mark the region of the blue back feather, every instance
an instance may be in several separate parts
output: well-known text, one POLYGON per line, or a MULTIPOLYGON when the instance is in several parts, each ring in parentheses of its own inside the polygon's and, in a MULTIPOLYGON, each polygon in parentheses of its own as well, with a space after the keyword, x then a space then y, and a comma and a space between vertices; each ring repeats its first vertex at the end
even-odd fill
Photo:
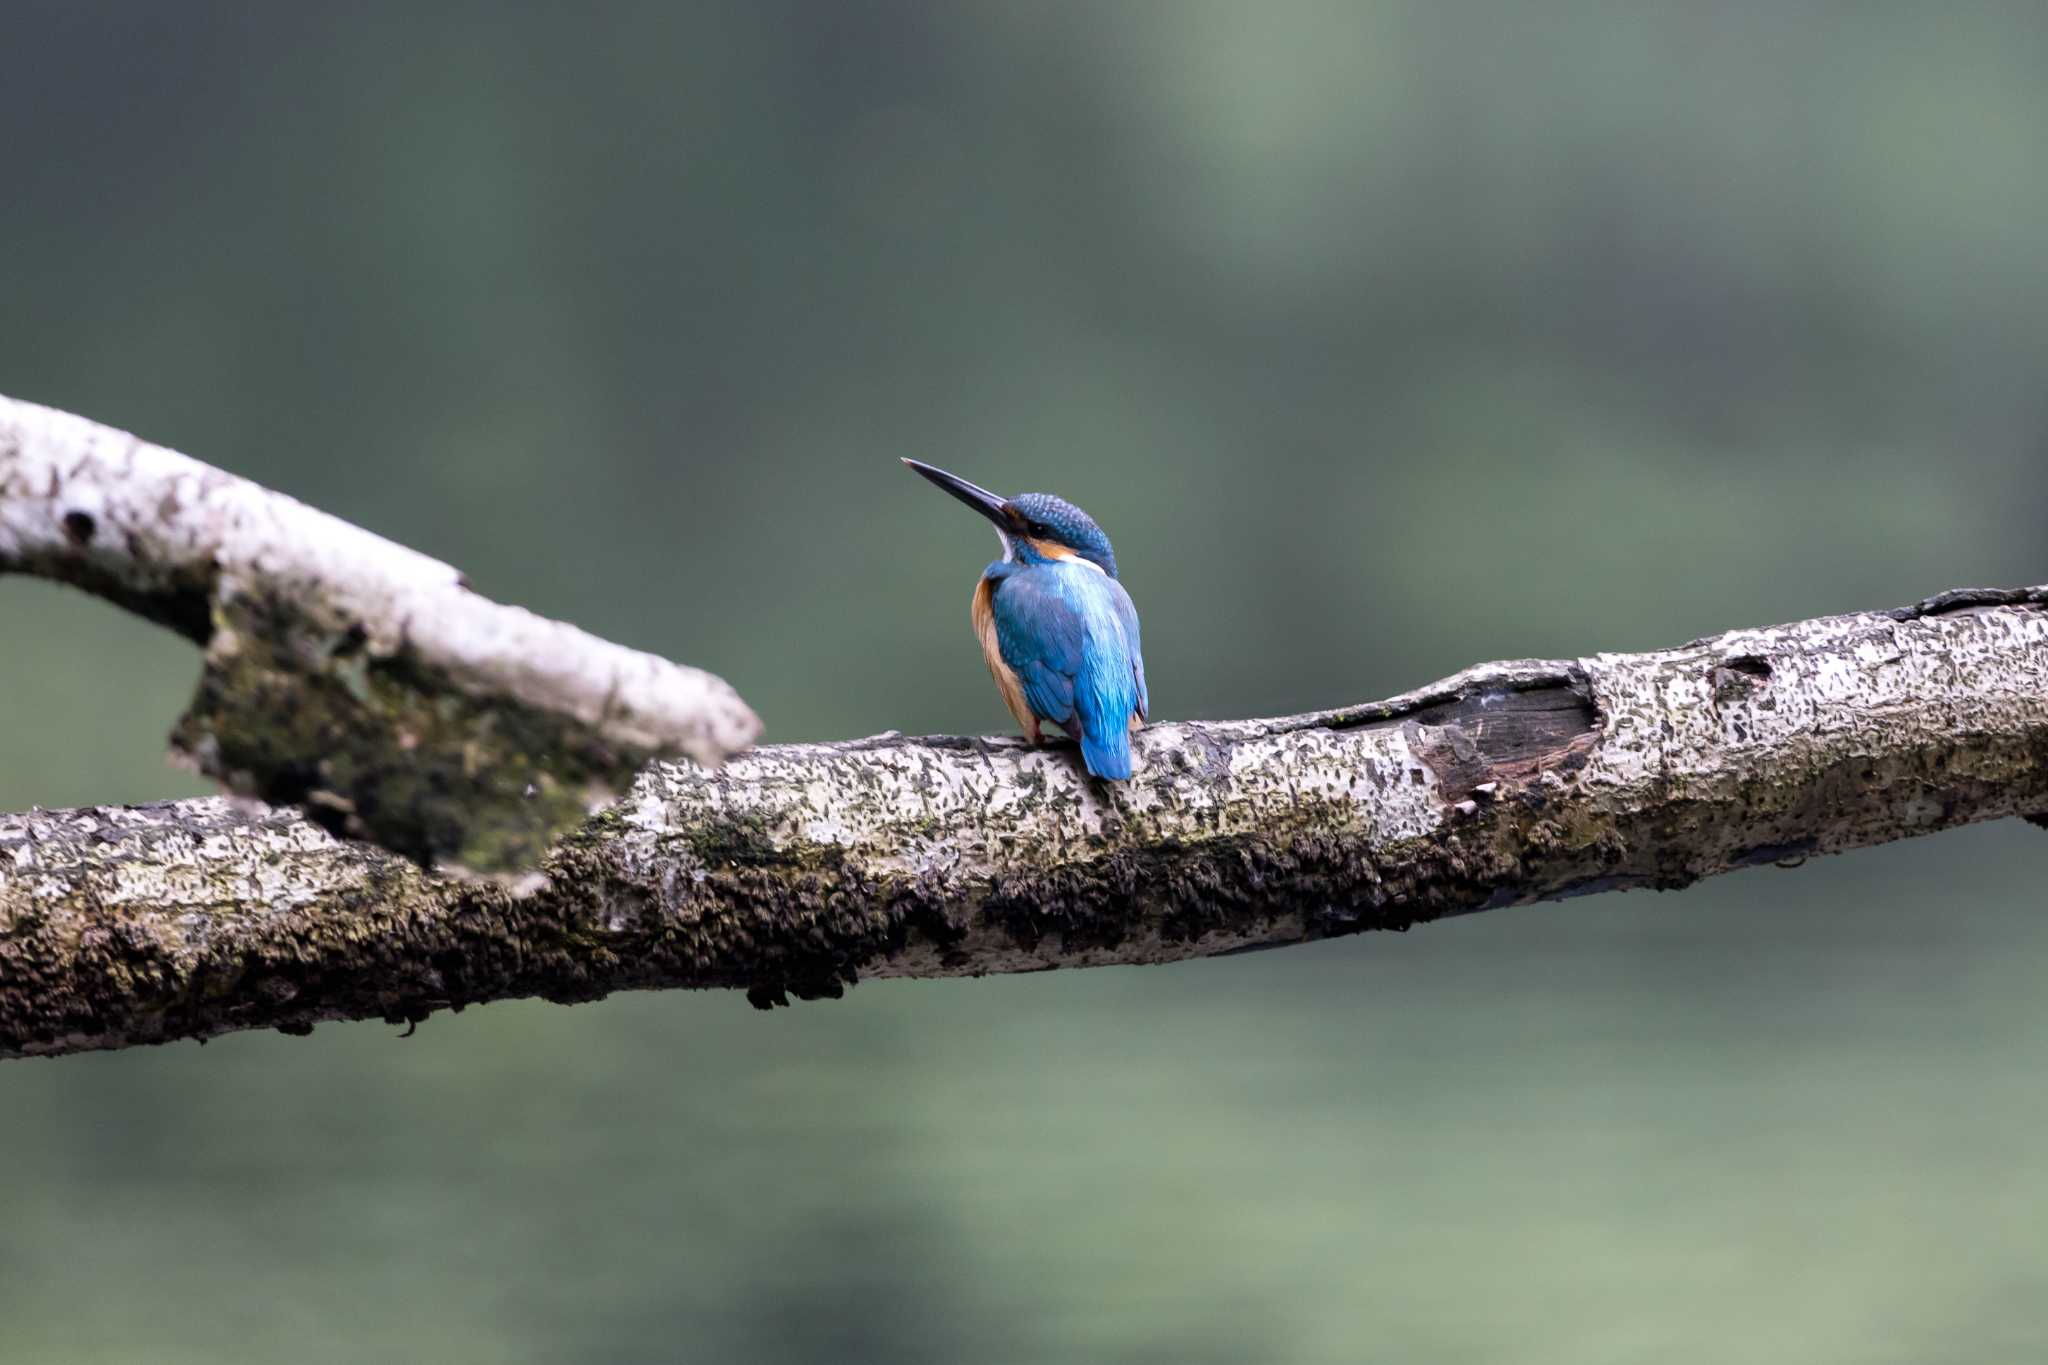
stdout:
POLYGON ((992 604, 999 649, 1005 663, 1016 673, 1032 713, 1077 735, 1088 770, 1100 778, 1127 779, 1131 773, 1129 730, 1134 715, 1141 718, 1149 711, 1136 613, 1128 595, 1116 580, 1077 562, 1043 561, 1030 563, 998 562, 984 573, 993 585, 992 604))

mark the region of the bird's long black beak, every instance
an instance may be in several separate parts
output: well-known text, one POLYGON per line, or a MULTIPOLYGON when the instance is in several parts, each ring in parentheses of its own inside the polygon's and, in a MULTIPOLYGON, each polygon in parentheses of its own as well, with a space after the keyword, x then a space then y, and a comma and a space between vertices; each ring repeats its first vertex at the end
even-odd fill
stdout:
POLYGON ((914 471, 965 504, 981 513, 1000 528, 1012 529, 1004 498, 957 476, 913 459, 904 458, 902 462, 914 471))

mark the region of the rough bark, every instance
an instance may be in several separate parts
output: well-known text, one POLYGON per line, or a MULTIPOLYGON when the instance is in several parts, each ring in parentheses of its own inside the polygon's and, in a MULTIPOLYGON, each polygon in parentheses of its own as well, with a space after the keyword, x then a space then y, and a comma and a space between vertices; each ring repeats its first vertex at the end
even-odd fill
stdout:
POLYGON ((521 995, 580 1001, 625 988, 743 987, 757 1003, 837 993, 857 977, 938 976, 1178 959, 1409 925, 1443 915, 1621 888, 1675 888, 1720 871, 1796 860, 1987 819, 2048 810, 2048 589, 1949 593, 1913 608, 1735 632, 1657 653, 1491 664, 1386 702, 1279 720, 1158 724, 1137 736, 1139 775, 1125 787, 1088 780, 1071 748, 1030 749, 1012 740, 900 738, 758 749, 712 772, 686 764, 652 764, 625 799, 559 841, 525 886, 456 878, 330 835, 291 813, 224 799, 0 817, 0 1055, 57 1053, 345 1018, 419 1019, 438 1009, 521 995))
POLYGON ((731 688, 713 675, 619 646, 472 592, 455 569, 228 473, 81 418, 0 396, 0 572, 30 573, 77 585, 184 634, 206 649, 198 692, 171 737, 176 753, 232 790, 280 803, 301 803, 324 825, 427 861, 444 860, 486 872, 527 867, 554 838, 581 822, 594 802, 621 791, 652 757, 683 755, 713 765, 752 742, 760 724, 731 688))

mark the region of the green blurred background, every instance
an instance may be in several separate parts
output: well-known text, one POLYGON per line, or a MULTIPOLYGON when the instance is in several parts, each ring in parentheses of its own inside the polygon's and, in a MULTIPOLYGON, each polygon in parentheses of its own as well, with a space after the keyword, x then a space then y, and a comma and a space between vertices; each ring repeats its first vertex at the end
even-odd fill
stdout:
MULTIPOLYGON (((988 531, 894 463, 914 454, 1006 491, 1058 490, 1107 524, 1142 612, 1159 718, 1268 714, 1392 693, 1485 658, 1658 647, 1719 629, 1906 602, 1946 586, 2040 582, 2048 487, 2048 11, 2038 5, 1602 4, 120 4, 11 0, 0 16, 0 390, 137 430, 463 566, 485 591, 725 675, 783 740, 1006 727, 964 621, 988 531)), ((376 1022, 0 1068, 0 1358, 12 1361, 1083 1361, 1994 1362, 2048 1355, 2043 833, 2011 823, 1666 895, 1604 897, 1238 960, 973 982, 881 984, 767 1016, 724 994, 493 1006, 429 1021, 408 1041, 376 1022)), ((196 670, 190 647, 77 594, 0 579, 0 808, 144 800, 200 790, 157 760, 196 670)))

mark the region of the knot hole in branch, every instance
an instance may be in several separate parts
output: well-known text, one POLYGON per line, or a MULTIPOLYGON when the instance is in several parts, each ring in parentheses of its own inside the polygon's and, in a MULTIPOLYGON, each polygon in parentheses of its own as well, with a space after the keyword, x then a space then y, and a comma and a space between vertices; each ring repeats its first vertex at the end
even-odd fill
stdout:
POLYGON ((1756 655, 1738 655, 1723 660, 1715 666, 1712 672, 1713 693, 1716 706, 1744 700, 1767 687, 1772 676, 1772 667, 1766 659, 1756 655))

